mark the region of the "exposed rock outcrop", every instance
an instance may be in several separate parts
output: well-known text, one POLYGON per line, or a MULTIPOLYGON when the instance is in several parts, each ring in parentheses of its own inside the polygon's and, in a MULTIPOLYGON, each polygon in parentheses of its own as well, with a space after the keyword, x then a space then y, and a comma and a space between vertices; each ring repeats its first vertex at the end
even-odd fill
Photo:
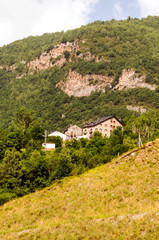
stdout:
MULTIPOLYGON (((66 93, 70 96, 73 95, 79 97, 85 96, 89 96, 90 95, 92 91, 99 90, 104 91, 107 86, 111 88, 111 83, 113 82, 114 78, 112 77, 100 75, 90 74, 83 76, 75 71, 69 70, 69 73, 65 81, 62 81, 57 84, 58 88, 59 87, 66 93)), ((122 75, 119 80, 119 83, 113 88, 116 89, 121 90, 125 88, 135 88, 137 87, 148 88, 151 90, 155 90, 157 86, 155 85, 151 85, 147 83, 145 83, 145 75, 141 76, 138 75, 134 70, 130 69, 128 70, 123 70, 122 75)), ((140 108, 141 112, 145 110, 140 108)))
POLYGON ((114 79, 111 77, 100 75, 90 74, 90 75, 88 74, 84 76, 70 69, 66 81, 62 81, 60 82, 55 86, 59 87, 66 93, 70 96, 73 95, 79 97, 85 96, 89 96, 90 95, 92 91, 99 90, 104 91, 105 87, 111 87, 111 83, 114 79))
MULTIPOLYGON (((100 58, 92 54, 88 51, 85 51, 84 55, 82 52, 77 54, 78 51, 80 51, 80 47, 78 43, 78 40, 76 40, 72 43, 70 42, 58 44, 53 48, 50 51, 46 52, 46 51, 41 54, 40 57, 38 57, 28 63, 25 62, 27 61, 22 60, 20 63, 24 64, 26 69, 27 69, 28 74, 32 74, 36 71, 46 70, 47 69, 55 66, 62 67, 67 60, 66 59, 64 56, 64 52, 67 51, 70 53, 70 56, 74 54, 75 58, 79 58, 84 59, 89 61, 92 59, 93 59, 97 62, 106 61, 104 58, 100 58)), ((8 66, 6 66, 6 69, 12 71, 16 70, 17 67, 15 63, 14 65, 8 66)), ((23 74, 16 77, 18 80, 26 75, 24 72, 23 74)), ((71 58, 69 60, 71 63, 71 58)))
POLYGON ((141 106, 136 106, 128 105, 125 107, 129 110, 139 112, 141 114, 142 114, 144 113, 148 110, 146 109, 141 106))
POLYGON ((136 72, 132 69, 125 69, 122 71, 122 75, 119 79, 119 83, 114 87, 117 89, 121 90, 125 88, 134 88, 138 87, 145 88, 149 88, 151 90, 155 90, 157 86, 155 85, 151 85, 147 83, 145 83, 146 76, 145 75, 139 76, 139 74, 135 73, 136 72))
MULTIPOLYGON (((58 44, 53 48, 50 51, 46 52, 46 51, 41 54, 39 58, 38 57, 35 59, 26 64, 26 63, 23 59, 20 63, 24 64, 25 66, 28 70, 28 74, 32 74, 36 71, 46 70, 47 69, 56 66, 62 67, 65 62, 67 61, 65 57, 64 56, 64 52, 66 51, 70 52, 70 55, 77 52, 80 48, 76 39, 73 43, 70 42, 58 44)), ((6 67, 7 70, 13 71, 17 68, 16 64, 6 67)), ((18 79, 26 75, 27 74, 23 74, 19 76, 17 76, 18 79)))
POLYGON ((39 56, 41 57, 34 59, 36 60, 30 61, 27 65, 28 69, 29 67, 29 72, 35 71, 38 70, 44 70, 52 67, 56 65, 57 66, 61 67, 66 61, 65 57, 63 55, 65 51, 67 51, 71 53, 74 51, 80 50, 79 49, 79 47, 76 41, 73 43, 68 42, 66 43, 67 44, 63 43, 57 45, 52 49, 48 52, 44 52, 39 56))
POLYGON ((14 64, 10 66, 6 66, 6 70, 9 71, 13 71, 17 68, 16 64, 14 64))
MULTIPOLYGON (((32 74, 37 71, 45 70, 55 66, 62 67, 68 59, 65 55, 65 51, 68 51, 70 54, 70 56, 74 56, 75 58, 79 58, 84 59, 89 61, 93 58, 96 62, 103 61, 109 61, 109 59, 99 58, 88 51, 84 48, 84 54, 81 50, 77 40, 73 41, 75 42, 70 42, 58 44, 46 53, 46 51, 41 54, 40 57, 33 60, 27 63, 23 60, 19 63, 24 64, 24 70, 22 74, 16 77, 18 79, 22 78, 27 74, 32 74)), ((104 91, 105 87, 107 86, 111 87, 111 83, 113 82, 114 78, 109 76, 90 74, 83 76, 76 72, 70 70, 68 76, 65 81, 61 81, 58 85, 63 91, 69 95, 72 95, 80 97, 83 96, 89 96, 92 91, 99 90, 104 91)), ((124 69, 118 83, 114 88, 120 90, 125 89, 129 89, 139 87, 144 88, 148 88, 151 90, 155 90, 157 86, 149 84, 145 82, 146 77, 145 74, 141 76, 132 69, 124 69)), ((6 66, 6 70, 15 71, 17 67, 16 64, 10 66, 6 66)), ((73 58, 69 57, 69 62, 71 62, 73 58)), ((4 69, 1 65, 0 69, 4 69)))

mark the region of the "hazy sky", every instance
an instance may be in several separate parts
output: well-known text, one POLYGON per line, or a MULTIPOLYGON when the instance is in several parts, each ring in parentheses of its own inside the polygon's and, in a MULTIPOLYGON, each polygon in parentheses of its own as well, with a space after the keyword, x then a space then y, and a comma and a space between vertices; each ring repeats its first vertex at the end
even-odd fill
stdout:
POLYGON ((159 0, 0 0, 0 28, 1 32, 0 41, 0 46, 4 45, 16 40, 32 35, 41 35, 46 32, 53 32, 71 29, 79 27, 95 20, 109 20, 113 18, 118 19, 127 19, 128 16, 140 18, 145 17, 149 15, 159 15, 159 0))

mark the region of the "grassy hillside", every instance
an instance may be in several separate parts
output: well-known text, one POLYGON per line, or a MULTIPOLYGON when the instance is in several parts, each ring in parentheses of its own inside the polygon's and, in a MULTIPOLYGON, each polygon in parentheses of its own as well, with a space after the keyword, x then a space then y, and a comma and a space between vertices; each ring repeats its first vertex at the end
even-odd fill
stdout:
POLYGON ((56 183, 50 187, 10 202, 0 207, 0 239, 6 240, 13 239, 69 239, 124 239, 140 239, 155 240, 159 238, 159 201, 158 203, 159 194, 158 162, 159 156, 159 139, 154 142, 149 143, 142 148, 132 154, 128 154, 98 168, 96 168, 78 177, 70 177, 56 183))
POLYGON ((158 87, 154 92, 147 89, 137 89, 126 91, 123 90, 119 92, 114 90, 106 89, 104 93, 97 92, 88 97, 76 98, 78 97, 70 97, 62 92, 56 85, 60 80, 65 80, 70 69, 76 71, 82 75, 94 73, 114 77, 113 87, 118 82, 123 69, 133 68, 140 75, 145 74, 147 83, 159 85, 159 30, 158 32, 159 17, 150 17, 142 19, 132 19, 117 21, 113 20, 104 22, 102 21, 97 21, 77 29, 65 32, 46 34, 39 36, 26 38, 0 48, 0 127, 6 128, 13 119, 16 111, 22 106, 36 110, 37 117, 41 117, 45 128, 49 130, 64 130, 70 124, 78 124, 82 125, 84 121, 94 120, 97 118, 114 114, 120 118, 124 118, 132 113, 126 109, 126 105, 130 104, 148 106, 148 108, 159 108, 158 101, 159 94, 158 87), (71 62, 67 60, 62 68, 55 66, 48 70, 35 71, 33 75, 28 75, 27 64, 32 60, 39 57, 44 51, 48 53, 51 49, 56 48, 56 44, 69 42, 74 43, 77 39, 80 50, 71 54, 71 62), (16 71, 8 70, 8 66, 13 66, 16 64, 16 71), (27 74, 21 78, 16 80, 16 76, 22 75, 23 73, 27 74), (77 58, 77 54, 82 54, 83 58, 77 58), (92 58, 87 58, 90 53, 92 58), (95 61, 98 57, 99 61, 95 61))

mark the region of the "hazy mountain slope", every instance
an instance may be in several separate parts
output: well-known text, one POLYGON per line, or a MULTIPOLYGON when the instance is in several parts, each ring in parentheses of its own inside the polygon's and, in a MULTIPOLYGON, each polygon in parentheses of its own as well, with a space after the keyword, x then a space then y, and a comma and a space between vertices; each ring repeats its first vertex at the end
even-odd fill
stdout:
POLYGON ((159 195, 158 161, 159 157, 159 140, 148 144, 132 154, 129 154, 103 166, 90 171, 78 177, 73 177, 67 178, 43 190, 12 201, 0 207, 0 239, 78 239, 148 239, 154 239, 155 240, 159 238, 159 205, 158 201, 159 195))
POLYGON ((7 127, 9 123, 13 120, 15 112, 22 106, 34 109, 38 116, 42 117, 44 123, 44 127, 53 130, 57 129, 62 130, 68 125, 72 123, 77 123, 82 125, 84 121, 88 121, 105 115, 116 114, 119 118, 128 116, 131 112, 126 109, 126 105, 142 105, 150 108, 154 108, 158 107, 159 63, 159 31, 158 27, 159 21, 159 17, 150 17, 143 19, 130 19, 123 21, 117 21, 113 20, 104 22, 99 20, 95 22, 74 30, 59 33, 45 34, 43 36, 31 37, 21 40, 0 48, 0 93, 1 97, 0 102, 0 127, 7 127), (116 89, 121 89, 119 94, 116 89), (91 96, 92 89, 95 93, 91 96), (136 90, 137 86, 142 89, 136 90), (80 99, 73 96, 80 96, 80 99), (126 93, 125 89, 130 89, 126 93))

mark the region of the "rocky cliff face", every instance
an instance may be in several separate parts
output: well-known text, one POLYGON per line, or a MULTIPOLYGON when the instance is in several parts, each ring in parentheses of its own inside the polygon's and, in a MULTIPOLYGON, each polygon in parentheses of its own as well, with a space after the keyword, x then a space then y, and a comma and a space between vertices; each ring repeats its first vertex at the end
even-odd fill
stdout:
POLYGON ((145 113, 147 110, 147 109, 141 106, 136 106, 128 105, 125 107, 129 110, 139 112, 141 114, 145 113))
MULTIPOLYGON (((85 96, 89 96, 90 95, 92 91, 99 90, 104 91, 107 86, 111 88, 111 83, 114 81, 113 77, 105 76, 101 75, 89 74, 83 76, 76 72, 70 70, 68 75, 65 81, 61 81, 61 82, 57 84, 57 87, 60 87, 64 92, 70 96, 73 95, 79 97, 85 96)), ((135 73, 136 72, 132 69, 126 70, 127 69, 123 70, 122 75, 119 80, 119 83, 113 88, 119 90, 133 88, 140 87, 144 88, 148 88, 151 90, 155 90, 157 86, 155 85, 151 85, 147 83, 145 83, 145 75, 139 77, 139 75, 135 73)))
POLYGON ((119 79, 119 83, 115 86, 116 89, 121 90, 125 88, 134 88, 138 87, 145 88, 149 88, 151 90, 155 90, 157 86, 155 85, 151 85, 147 83, 145 83, 146 76, 145 75, 139 76, 139 74, 135 73, 136 72, 132 69, 125 69, 122 71, 122 75, 119 79))
MULTIPOLYGON (((73 41, 75 42, 70 42, 58 44, 54 48, 47 52, 43 52, 40 57, 33 60, 28 63, 22 61, 19 63, 24 64, 24 68, 27 69, 27 74, 33 74, 34 72, 48 69, 55 66, 62 67, 67 61, 64 55, 65 51, 67 51, 70 53, 70 57, 69 61, 70 63, 72 61, 71 57, 73 54, 75 58, 81 58, 89 61, 93 58, 96 62, 103 61, 108 61, 105 59, 100 59, 96 56, 91 54, 90 52, 85 49, 85 53, 80 52, 80 47, 77 40, 73 41)), ((111 84, 114 80, 113 77, 100 75, 90 74, 83 76, 76 72, 70 70, 68 75, 65 81, 61 81, 57 86, 61 88, 63 91, 69 95, 72 95, 80 97, 83 96, 89 96, 92 91, 99 90, 103 91, 107 86, 111 88, 111 84)), ((139 76, 133 69, 123 69, 122 74, 117 85, 113 88, 119 90, 139 87, 144 88, 148 88, 151 90, 155 90, 157 86, 156 85, 152 85, 145 83, 146 75, 139 76)), ((6 70, 15 71, 16 69, 16 64, 10 66, 6 66, 6 70)), ((16 78, 23 78, 26 74, 25 72, 16 78)), ((0 70, 4 67, 0 66, 0 70)))
MULTIPOLYGON (((62 67, 67 60, 66 59, 64 56, 64 52, 67 51, 70 53, 70 56, 75 56, 75 58, 79 58, 87 60, 95 59, 96 62, 105 61, 106 61, 106 59, 100 58, 100 59, 94 55, 93 55, 88 51, 86 51, 84 55, 82 52, 78 54, 77 53, 80 49, 80 47, 78 43, 78 40, 75 40, 73 43, 69 42, 65 43, 57 44, 54 48, 47 52, 46 51, 41 54, 40 57, 38 57, 28 63, 27 63, 23 60, 19 63, 24 64, 25 69, 27 69, 27 74, 33 74, 36 71, 46 70, 47 69, 55 66, 62 67)), ((12 71, 16 70, 17 67, 15 63, 14 65, 9 66, 5 66, 7 70, 12 71)), ((24 73, 21 75, 17 76, 17 78, 21 78, 25 76, 26 74, 24 73)), ((0 66, 0 69, 3 69, 3 66, 0 66)), ((71 58, 69 59, 70 63, 72 61, 71 58)))
POLYGON ((57 66, 61 67, 66 61, 66 60, 63 55, 65 51, 69 51, 67 52, 73 53, 73 51, 77 51, 79 50, 79 46, 76 41, 73 43, 67 42, 66 44, 62 43, 57 45, 47 53, 47 52, 42 53, 40 57, 35 59, 35 60, 29 62, 27 66, 28 66, 29 70, 29 72, 40 70, 44 70, 52 67, 56 65, 57 66))
POLYGON ((69 73, 67 77, 66 81, 62 81, 56 85, 58 86, 56 87, 60 87, 64 92, 70 96, 73 95, 77 97, 88 96, 90 95, 92 91, 99 90, 104 91, 105 87, 111 87, 111 83, 114 79, 111 77, 99 75, 92 74, 88 74, 84 76, 70 69, 69 73))
MULTIPOLYGON (((84 58, 83 57, 82 53, 77 56, 76 55, 76 52, 81 49, 80 48, 76 39, 73 43, 68 42, 66 43, 57 44, 55 47, 48 52, 44 52, 38 57, 31 61, 27 63, 26 62, 22 60, 20 63, 24 65, 25 70, 26 70, 27 74, 32 74, 36 71, 46 70, 47 69, 55 66, 62 67, 65 62, 67 61, 65 57, 64 56, 64 52, 67 51, 70 53, 70 56, 74 54, 75 54, 76 57, 80 58, 84 58)), ((10 66, 0 66, 0 69, 3 69, 4 67, 9 71, 15 71, 18 65, 14 64, 10 66)), ((21 78, 25 76, 26 74, 26 73, 22 73, 24 74, 17 76, 17 78, 21 78)), ((86 54, 86 58, 92 57, 88 52, 88 57, 86 54)))

